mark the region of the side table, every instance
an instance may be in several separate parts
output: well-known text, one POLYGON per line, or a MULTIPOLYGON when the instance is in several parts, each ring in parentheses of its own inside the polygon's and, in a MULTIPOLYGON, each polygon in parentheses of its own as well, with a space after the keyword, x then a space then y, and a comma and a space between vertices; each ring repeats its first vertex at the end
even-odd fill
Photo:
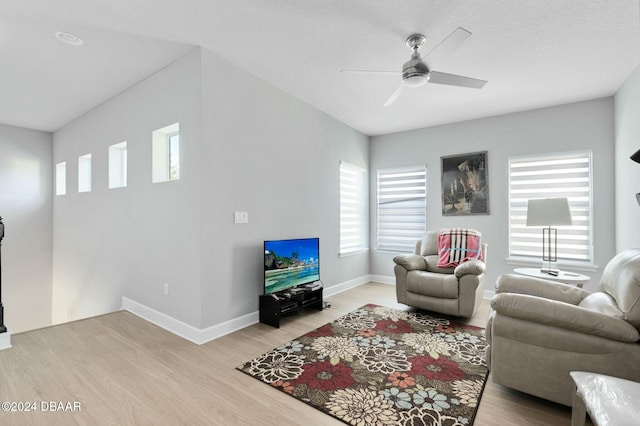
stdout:
POLYGON ((575 285, 580 288, 591 279, 589 276, 565 271, 559 271, 557 276, 542 272, 537 268, 517 268, 513 271, 518 274, 558 282, 566 284, 575 285))
POLYGON ((636 424, 640 414, 640 383, 624 379, 593 373, 578 371, 571 371, 570 375, 576 385, 576 389, 573 400, 571 426, 584 426, 587 412, 595 426, 620 425, 629 425, 636 424))

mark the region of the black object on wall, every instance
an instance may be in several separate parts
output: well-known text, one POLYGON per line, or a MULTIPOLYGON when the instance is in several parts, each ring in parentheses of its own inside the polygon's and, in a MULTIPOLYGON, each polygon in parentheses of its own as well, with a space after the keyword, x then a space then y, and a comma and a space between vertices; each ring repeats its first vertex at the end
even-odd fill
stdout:
MULTIPOLYGON (((4 333, 8 330, 4 324, 4 308, 2 304, 2 284, 1 261, 1 251, 0 254, 0 333, 4 333)), ((1 249, 2 240, 4 236, 4 225, 2 221, 2 217, 0 217, 0 247, 1 249)))
MULTIPOLYGON (((640 163, 640 149, 630 156, 630 159, 637 163, 640 163)), ((640 193, 636 193, 636 200, 639 206, 640 206, 640 193)))

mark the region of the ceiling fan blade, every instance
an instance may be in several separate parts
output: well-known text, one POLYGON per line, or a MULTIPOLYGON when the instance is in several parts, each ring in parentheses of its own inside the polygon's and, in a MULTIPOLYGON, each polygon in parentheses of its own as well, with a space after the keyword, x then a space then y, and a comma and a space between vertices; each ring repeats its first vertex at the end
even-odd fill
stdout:
POLYGON ((457 86, 471 88, 479 89, 483 88, 487 81, 468 77, 434 71, 430 71, 429 83, 457 86))
POLYGON ((397 71, 393 71, 373 70, 358 70, 348 69, 346 70, 342 70, 339 72, 344 73, 355 73, 360 74, 364 73, 369 74, 390 75, 401 75, 401 72, 397 71))
POLYGON ((429 63, 437 63, 439 59, 450 54, 473 34, 462 27, 459 27, 451 33, 451 34, 432 50, 424 55, 423 59, 429 58, 429 63))
POLYGON ((398 97, 400 97, 404 90, 404 84, 401 84, 385 103, 382 107, 386 107, 390 105, 397 100, 398 97))

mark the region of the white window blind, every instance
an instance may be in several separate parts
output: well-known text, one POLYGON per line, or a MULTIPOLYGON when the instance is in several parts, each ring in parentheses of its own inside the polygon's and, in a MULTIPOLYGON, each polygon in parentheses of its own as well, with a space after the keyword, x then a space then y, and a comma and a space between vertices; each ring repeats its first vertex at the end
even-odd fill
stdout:
POLYGON ((368 250, 368 192, 367 173, 365 169, 342 161, 340 164, 340 254, 347 254, 368 250))
POLYGON ((513 157, 509 159, 509 257, 523 257, 542 260, 542 227, 526 227, 527 202, 531 199, 567 197, 573 221, 573 226, 554 226, 558 231, 558 260, 591 263, 593 259, 592 238, 592 167, 591 152, 576 152, 572 153, 560 153, 532 156, 513 157))
POLYGON ((401 252, 413 252, 416 241, 423 237, 426 231, 426 167, 423 165, 409 168, 380 170, 377 173, 377 249, 401 252))

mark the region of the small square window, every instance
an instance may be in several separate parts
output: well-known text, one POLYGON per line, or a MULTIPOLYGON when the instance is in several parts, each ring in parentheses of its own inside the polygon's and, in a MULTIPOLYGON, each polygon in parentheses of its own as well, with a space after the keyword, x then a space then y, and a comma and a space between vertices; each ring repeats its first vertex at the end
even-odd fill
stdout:
POLYGON ((56 195, 66 195, 66 162, 56 163, 56 195))
POLYGON ((109 148, 109 188, 118 188, 127 186, 127 141, 112 145, 109 148))
POLYGON ((180 142, 179 123, 175 123, 152 132, 152 182, 155 183, 178 180, 180 176, 180 142))
POLYGON ((90 192, 92 188, 92 154, 86 154, 78 158, 78 192, 90 192))

